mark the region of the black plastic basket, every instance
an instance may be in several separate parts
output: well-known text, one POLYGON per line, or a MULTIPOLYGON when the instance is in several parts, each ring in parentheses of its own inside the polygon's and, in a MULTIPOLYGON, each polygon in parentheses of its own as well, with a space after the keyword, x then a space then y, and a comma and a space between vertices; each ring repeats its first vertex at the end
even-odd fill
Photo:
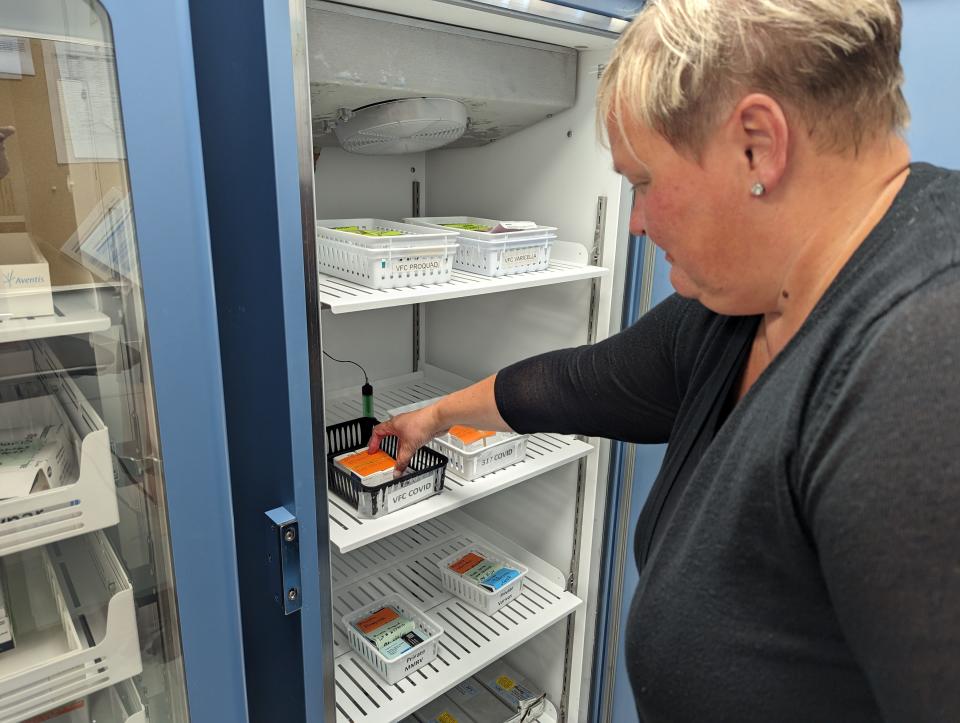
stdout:
MULTIPOLYGON (((373 417, 364 417, 326 427, 327 445, 328 487, 351 505, 361 518, 372 518, 389 513, 390 501, 393 497, 404 490, 424 487, 427 479, 432 480, 432 491, 428 494, 418 494, 421 500, 442 492, 444 486, 447 457, 427 447, 421 447, 412 457, 407 474, 377 486, 365 486, 349 474, 335 466, 334 457, 349 452, 365 449, 373 429, 379 422, 373 417)), ((399 439, 393 435, 381 440, 381 449, 395 458, 399 439)), ((406 501, 401 507, 411 503, 406 501)))

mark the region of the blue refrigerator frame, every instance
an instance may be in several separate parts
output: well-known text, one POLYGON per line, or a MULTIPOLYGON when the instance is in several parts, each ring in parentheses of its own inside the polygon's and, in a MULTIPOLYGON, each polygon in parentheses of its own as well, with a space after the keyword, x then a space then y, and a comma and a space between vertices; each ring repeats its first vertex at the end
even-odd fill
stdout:
POLYGON ((309 89, 306 82, 306 45, 303 0, 191 0, 190 5, 214 281, 219 321, 231 480, 249 719, 256 721, 317 721, 334 718, 332 645, 323 645, 331 621, 330 601, 321 594, 329 580, 329 541, 325 460, 313 453, 324 448, 319 302, 308 298, 307 274, 316 274, 313 224, 301 220, 314 218, 311 158, 302 152, 310 143, 309 89), (299 611, 288 615, 277 603, 264 553, 265 512, 281 507, 297 518, 300 565, 299 611))
POLYGON ((242 643, 220 350, 210 248, 191 33, 186 0, 146 3, 100 0, 111 22, 136 226, 162 452, 189 709, 192 721, 247 721, 242 643))

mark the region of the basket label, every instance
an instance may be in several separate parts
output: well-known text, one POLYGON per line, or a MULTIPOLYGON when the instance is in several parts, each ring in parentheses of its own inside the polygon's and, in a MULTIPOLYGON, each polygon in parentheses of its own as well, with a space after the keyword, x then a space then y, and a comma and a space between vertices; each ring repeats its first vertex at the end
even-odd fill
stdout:
POLYGON ((422 660, 426 654, 427 650, 424 648, 415 654, 408 656, 404 661, 403 671, 405 674, 417 668, 422 664, 422 660))
POLYGON ((425 259, 417 260, 395 259, 390 262, 391 271, 394 273, 420 273, 428 271, 440 271, 442 266, 441 259, 425 259))
POLYGON ((540 261, 541 257, 537 247, 520 247, 522 248, 508 249, 504 250, 501 259, 500 267, 506 269, 511 269, 519 267, 532 265, 540 261))
POLYGON ((432 495, 434 488, 434 482, 432 477, 421 482, 386 493, 385 508, 387 513, 398 510, 410 505, 432 495))
POLYGON ((495 454, 481 457, 478 461, 478 466, 484 467, 494 462, 499 462, 504 459, 513 456, 516 452, 515 446, 511 446, 506 449, 500 451, 495 454))

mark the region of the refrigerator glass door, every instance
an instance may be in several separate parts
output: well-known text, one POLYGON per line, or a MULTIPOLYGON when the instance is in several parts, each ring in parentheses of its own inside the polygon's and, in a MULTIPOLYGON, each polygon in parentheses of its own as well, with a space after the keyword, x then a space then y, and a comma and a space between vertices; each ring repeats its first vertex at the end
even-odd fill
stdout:
POLYGON ((0 723, 46 718, 50 711, 73 720, 187 720, 186 692, 168 524, 165 482, 159 438, 136 233, 111 27, 107 13, 95 2, 60 0, 7 6, 0 14, 0 723))

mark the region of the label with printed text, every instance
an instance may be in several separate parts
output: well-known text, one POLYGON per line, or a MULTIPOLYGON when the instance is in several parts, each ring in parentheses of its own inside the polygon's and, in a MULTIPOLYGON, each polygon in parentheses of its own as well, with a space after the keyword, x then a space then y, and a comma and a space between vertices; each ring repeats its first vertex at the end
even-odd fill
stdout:
POLYGON ((442 259, 438 258, 424 258, 403 259, 393 259, 390 263, 392 272, 396 274, 420 274, 439 273, 442 268, 442 259))
POLYGON ((521 247, 523 248, 510 249, 504 250, 501 260, 501 267, 505 269, 512 269, 529 266, 537 263, 540 259, 539 247, 521 247))
POLYGON ((386 492, 384 504, 386 512, 392 512, 403 508, 411 504, 415 503, 432 495, 434 490, 434 483, 432 477, 421 482, 415 483, 405 487, 389 490, 386 492))

